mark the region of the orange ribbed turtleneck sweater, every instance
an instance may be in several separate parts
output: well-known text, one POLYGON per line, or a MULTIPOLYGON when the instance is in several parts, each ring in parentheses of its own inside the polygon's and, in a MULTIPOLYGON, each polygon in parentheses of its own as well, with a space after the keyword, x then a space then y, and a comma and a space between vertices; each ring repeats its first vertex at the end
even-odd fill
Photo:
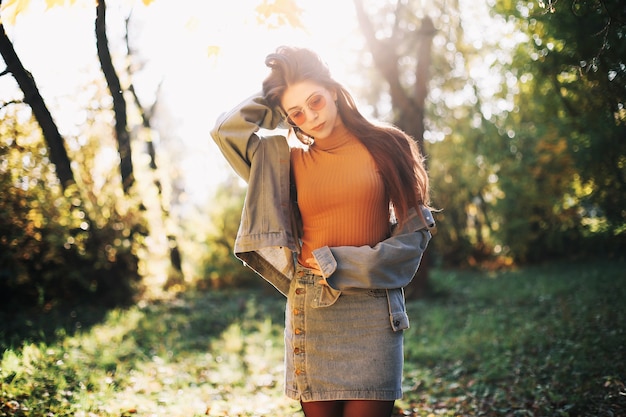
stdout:
POLYGON ((329 137, 317 141, 307 149, 293 148, 291 154, 291 166, 297 190, 299 207, 303 224, 302 249, 298 259, 300 263, 306 266, 306 260, 312 257, 312 250, 325 246, 373 246, 387 237, 389 233, 389 206, 382 178, 371 155, 358 139, 347 130, 343 124, 338 124, 329 137))

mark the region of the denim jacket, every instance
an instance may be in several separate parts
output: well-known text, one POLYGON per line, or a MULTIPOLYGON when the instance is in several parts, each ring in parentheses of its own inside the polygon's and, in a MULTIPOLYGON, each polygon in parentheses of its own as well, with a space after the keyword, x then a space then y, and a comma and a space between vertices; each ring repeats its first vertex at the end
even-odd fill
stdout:
MULTIPOLYGON (((290 179, 290 148, 284 135, 259 136, 259 129, 275 130, 283 120, 278 111, 270 109, 260 93, 248 98, 229 112, 219 117, 211 135, 227 160, 238 175, 248 183, 248 187, 241 220, 234 247, 235 255, 249 267, 274 286, 284 295, 288 294, 289 285, 295 271, 295 259, 300 250, 297 202, 292 201, 292 185, 290 179)), ((324 307, 334 304, 342 291, 351 288, 386 289, 392 328, 396 331, 409 328, 409 321, 406 312, 403 288, 411 281, 418 268, 435 224, 432 214, 427 208, 420 207, 421 217, 413 207, 401 228, 396 228, 390 237, 374 246, 360 246, 321 247, 314 250, 313 254, 328 285, 324 287, 315 307, 324 307)))

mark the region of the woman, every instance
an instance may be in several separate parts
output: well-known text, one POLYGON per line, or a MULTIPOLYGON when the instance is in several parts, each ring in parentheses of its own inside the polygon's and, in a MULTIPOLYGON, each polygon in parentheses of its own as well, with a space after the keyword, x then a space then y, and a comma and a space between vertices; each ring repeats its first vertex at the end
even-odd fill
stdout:
POLYGON ((350 94, 332 78, 327 67, 314 52, 304 48, 281 47, 265 59, 271 73, 264 79, 262 92, 254 95, 220 118, 211 134, 226 158, 237 173, 248 182, 248 189, 235 246, 236 255, 287 297, 285 328, 286 395, 301 402, 306 417, 369 417, 391 416, 395 399, 400 398, 403 361, 403 330, 409 327, 402 288, 412 280, 430 237, 434 222, 428 208, 428 178, 417 148, 409 137, 394 127, 373 125, 360 114, 350 94), (289 128, 289 136, 298 138, 302 144, 293 147, 281 134, 259 137, 259 128, 273 130, 278 127, 289 128))

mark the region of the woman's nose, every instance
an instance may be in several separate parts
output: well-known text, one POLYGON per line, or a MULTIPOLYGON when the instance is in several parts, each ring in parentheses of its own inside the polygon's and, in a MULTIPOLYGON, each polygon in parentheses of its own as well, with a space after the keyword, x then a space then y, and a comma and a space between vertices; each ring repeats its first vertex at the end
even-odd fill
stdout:
POLYGON ((303 110, 305 111, 306 119, 307 120, 314 120, 318 118, 319 114, 320 113, 307 107, 303 110), (309 111, 310 113, 313 116, 309 116, 309 111))

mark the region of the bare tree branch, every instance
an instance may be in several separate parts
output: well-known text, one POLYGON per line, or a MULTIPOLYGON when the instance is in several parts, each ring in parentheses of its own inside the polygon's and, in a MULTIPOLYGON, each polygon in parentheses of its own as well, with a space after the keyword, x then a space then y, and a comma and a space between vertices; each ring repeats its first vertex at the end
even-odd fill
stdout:
POLYGON ((9 106, 9 105, 16 104, 21 104, 25 102, 22 100, 10 100, 12 101, 3 102, 5 103, 0 103, 0 109, 2 109, 9 106))

